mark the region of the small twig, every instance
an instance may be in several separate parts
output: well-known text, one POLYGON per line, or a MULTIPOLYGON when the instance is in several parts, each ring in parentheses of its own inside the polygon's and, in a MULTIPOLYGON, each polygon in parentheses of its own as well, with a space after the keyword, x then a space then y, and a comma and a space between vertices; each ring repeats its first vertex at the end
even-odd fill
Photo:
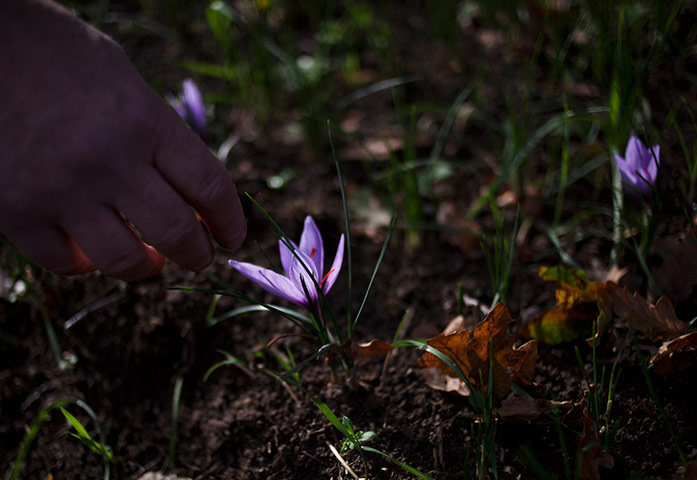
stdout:
POLYGON ((357 475, 343 458, 333 445, 327 442, 328 447, 334 456, 336 457, 339 462, 354 479, 359 480, 359 476, 357 475))

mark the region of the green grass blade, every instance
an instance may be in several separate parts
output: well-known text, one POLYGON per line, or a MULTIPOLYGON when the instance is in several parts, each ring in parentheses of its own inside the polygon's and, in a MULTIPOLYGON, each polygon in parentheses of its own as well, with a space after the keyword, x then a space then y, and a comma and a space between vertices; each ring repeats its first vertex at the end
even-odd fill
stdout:
POLYGON ((344 182, 342 173, 335 148, 331 126, 328 123, 328 130, 329 140, 339 183, 345 222, 345 242, 347 254, 348 288, 348 296, 347 319, 348 330, 347 335, 350 340, 353 334, 352 303, 352 282, 353 278, 352 269, 352 251, 351 240, 350 219, 344 182))
POLYGON ((175 290, 190 291, 221 295, 249 302, 263 307, 267 310, 278 314, 288 319, 302 330, 309 336, 314 336, 314 332, 307 327, 312 327, 312 321, 307 322, 308 318, 294 311, 261 302, 238 291, 234 290, 218 290, 195 287, 190 287, 176 286, 174 287, 167 287, 168 289, 175 290))
POLYGON ((234 309, 212 318, 208 324, 209 327, 214 326, 226 320, 248 313, 273 311, 277 313, 282 312, 287 315, 307 324, 311 324, 312 320, 308 316, 284 307, 276 305, 268 305, 274 309, 272 310, 261 304, 257 304, 234 309))
POLYGON ((207 381, 211 374, 215 371, 221 367, 231 365, 240 366, 244 366, 244 362, 239 359, 228 352, 222 350, 218 350, 218 352, 224 355, 226 359, 216 363, 209 368, 204 375, 203 380, 207 381))
POLYGON ((421 479, 426 480, 435 480, 427 474, 421 472, 413 467, 412 467, 377 449, 367 446, 361 446, 360 448, 365 451, 378 454, 383 456, 399 467, 421 479))
POLYGON ((8 480, 18 480, 20 471, 23 463, 28 453, 30 447, 37 435, 41 425, 49 418, 50 412, 63 406, 74 402, 74 399, 65 398, 55 401, 39 413, 32 423, 30 427, 25 434, 20 444, 20 447, 14 461, 12 470, 9 472, 8 480))
POLYGON ((373 94, 392 89, 396 87, 421 80, 421 77, 412 75, 410 76, 397 77, 376 82, 365 87, 356 90, 337 102, 337 107, 340 111, 355 102, 373 94))
MULTIPOLYGON (((73 398, 61 398, 50 404, 40 412, 34 420, 21 441, 19 449, 7 478, 9 480, 19 480, 21 468, 32 444, 39 432, 41 425, 50 418, 50 413, 58 409, 63 410, 65 406, 72 404, 76 405, 87 413, 95 423, 101 442, 102 451, 94 450, 98 453, 103 455, 105 463, 104 480, 110 479, 110 463, 115 461, 113 454, 106 446, 106 442, 104 433, 94 411, 85 403, 81 400, 73 398)), ((73 416, 68 413, 75 421, 70 421, 65 410, 63 414, 77 430, 95 443, 78 420, 73 416)))
POLYGON ((326 404, 308 392, 295 378, 287 376, 287 374, 282 375, 272 371, 272 374, 288 384, 297 388, 307 395, 334 427, 338 430, 347 438, 356 444, 359 444, 356 438, 326 404))
POLYGON ((352 330, 357 323, 361 315, 370 293, 379 268, 383 259, 390 241, 396 220, 396 216, 393 216, 390 223, 384 242, 367 288, 364 297, 357 313, 354 319, 352 330))
POLYGON ((508 178, 511 172, 515 171, 534 148, 548 135, 570 120, 577 117, 584 119, 598 114, 608 112, 607 108, 600 107, 596 108, 591 108, 581 112, 568 111, 555 116, 546 122, 536 130, 533 134, 512 156, 510 160, 505 162, 502 169, 494 180, 488 186, 486 192, 482 194, 472 206, 467 214, 467 219, 474 219, 481 211, 498 190, 504 180, 508 178))
POLYGON ((172 407, 171 430, 170 438, 167 457, 164 462, 164 469, 166 470, 171 468, 174 464, 176 453, 176 446, 178 438, 178 426, 179 408, 183 383, 183 376, 178 376, 175 381, 172 397, 172 407))

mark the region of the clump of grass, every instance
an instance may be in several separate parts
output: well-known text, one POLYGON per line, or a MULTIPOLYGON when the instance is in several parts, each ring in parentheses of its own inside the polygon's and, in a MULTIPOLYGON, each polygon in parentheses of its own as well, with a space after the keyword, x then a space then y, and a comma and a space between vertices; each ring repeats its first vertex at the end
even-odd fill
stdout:
POLYGON ((621 370, 617 368, 617 362, 613 362, 608 379, 606 366, 600 367, 600 376, 597 360, 596 336, 597 330, 597 321, 594 321, 592 331, 592 351, 591 378, 587 373, 578 346, 573 347, 585 382, 584 397, 590 413, 594 420, 596 425, 602 425, 601 432, 603 443, 603 451, 608 451, 618 429, 621 425, 623 419, 611 420, 612 407, 621 370))
POLYGON ((110 464, 117 461, 111 449, 106 443, 106 439, 100 423, 91 407, 81 400, 73 398, 62 398, 51 403, 38 414, 25 434, 23 438, 11 469, 8 475, 8 480, 19 480, 22 466, 32 444, 39 432, 41 425, 50 419, 50 414, 56 410, 60 410, 65 418, 75 431, 72 435, 82 441, 84 445, 104 458, 104 480, 110 480, 110 464), (93 439, 79 420, 65 409, 70 405, 74 405, 85 412, 95 424, 99 438, 99 442, 93 439))
POLYGON ((492 244, 483 236, 481 242, 482 250, 484 254, 490 274, 494 293, 491 305, 495 305, 500 302, 505 302, 507 298, 512 267, 515 256, 516 241, 518 234, 520 223, 520 208, 517 209, 510 239, 506 238, 504 227, 504 218, 492 202, 492 211, 496 220, 496 235, 490 240, 492 244))

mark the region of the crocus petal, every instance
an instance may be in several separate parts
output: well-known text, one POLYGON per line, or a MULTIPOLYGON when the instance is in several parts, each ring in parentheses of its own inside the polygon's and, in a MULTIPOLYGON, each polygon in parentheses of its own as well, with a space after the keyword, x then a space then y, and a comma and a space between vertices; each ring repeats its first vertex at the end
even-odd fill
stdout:
POLYGON ((302 289, 298 290, 295 283, 285 276, 268 269, 249 263, 230 260, 229 265, 250 280, 258 285, 265 290, 275 295, 294 303, 304 306, 308 305, 307 299, 302 289))
POLYGON ((304 222, 304 227, 301 236, 299 249, 311 258, 314 263, 317 272, 323 272, 323 259, 324 255, 322 238, 318 229, 314 221, 311 216, 307 216, 304 222))
POLYGON ((206 127, 205 108, 201 94, 195 83, 190 79, 185 79, 182 84, 183 90, 182 95, 182 99, 190 117, 189 119, 193 128, 201 136, 205 135, 206 127))
POLYGON ((335 257, 329 272, 322 286, 323 290, 325 294, 329 292, 336 280, 339 274, 340 270, 342 266, 344 253, 344 235, 342 234, 340 238, 335 257))
POLYGON ((166 94, 165 97, 166 101, 171 105, 179 116, 186 122, 186 109, 179 98, 176 97, 171 94, 166 94))
POLYGON ((625 185, 625 191, 636 196, 645 196, 649 194, 652 186, 656 182, 658 167, 660 150, 660 146, 656 145, 650 148, 645 147, 641 140, 632 135, 628 141, 625 153, 625 159, 615 154, 615 161, 622 181, 625 185))
POLYGON ((660 163, 660 145, 654 145, 649 151, 649 160, 645 170, 647 175, 646 178, 651 184, 655 183, 657 177, 658 167, 660 163))
POLYGON ((288 276, 295 288, 305 296, 305 287, 312 301, 316 302, 318 295, 315 284, 320 281, 319 274, 312 259, 298 248, 290 263, 288 276))
POLYGON ((634 169, 629 170, 630 166, 627 166, 623 169, 619 169, 622 182, 625 184, 624 187, 625 191, 635 196, 644 196, 650 189, 649 185, 639 176, 641 175, 645 177, 645 172, 634 169))
POLYGON ((631 166, 633 170, 640 169, 644 168, 644 161, 646 149, 641 141, 635 136, 631 136, 628 142, 625 153, 625 161, 631 166))
POLYGON ((626 183, 631 183, 632 179, 636 176, 634 167, 629 164, 625 159, 616 154, 614 156, 616 165, 621 177, 621 180, 626 183))
MULTIPOLYGON (((286 275, 289 275, 290 270, 290 266, 293 256, 293 252, 288 246, 283 239, 279 239, 279 249, 281 261, 282 266, 286 275)), ((288 240, 296 251, 300 248, 293 241, 288 239, 288 240)))

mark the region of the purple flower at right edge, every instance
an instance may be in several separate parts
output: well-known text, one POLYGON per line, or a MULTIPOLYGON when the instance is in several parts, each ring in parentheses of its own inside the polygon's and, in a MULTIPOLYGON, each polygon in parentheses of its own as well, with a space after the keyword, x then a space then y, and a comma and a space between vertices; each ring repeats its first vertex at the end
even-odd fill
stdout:
POLYGON ((660 159, 660 147, 658 144, 648 149, 637 137, 633 136, 629 140, 626 149, 624 158, 616 154, 614 156, 623 184, 625 191, 637 197, 645 197, 650 194, 652 186, 656 181, 660 159))

